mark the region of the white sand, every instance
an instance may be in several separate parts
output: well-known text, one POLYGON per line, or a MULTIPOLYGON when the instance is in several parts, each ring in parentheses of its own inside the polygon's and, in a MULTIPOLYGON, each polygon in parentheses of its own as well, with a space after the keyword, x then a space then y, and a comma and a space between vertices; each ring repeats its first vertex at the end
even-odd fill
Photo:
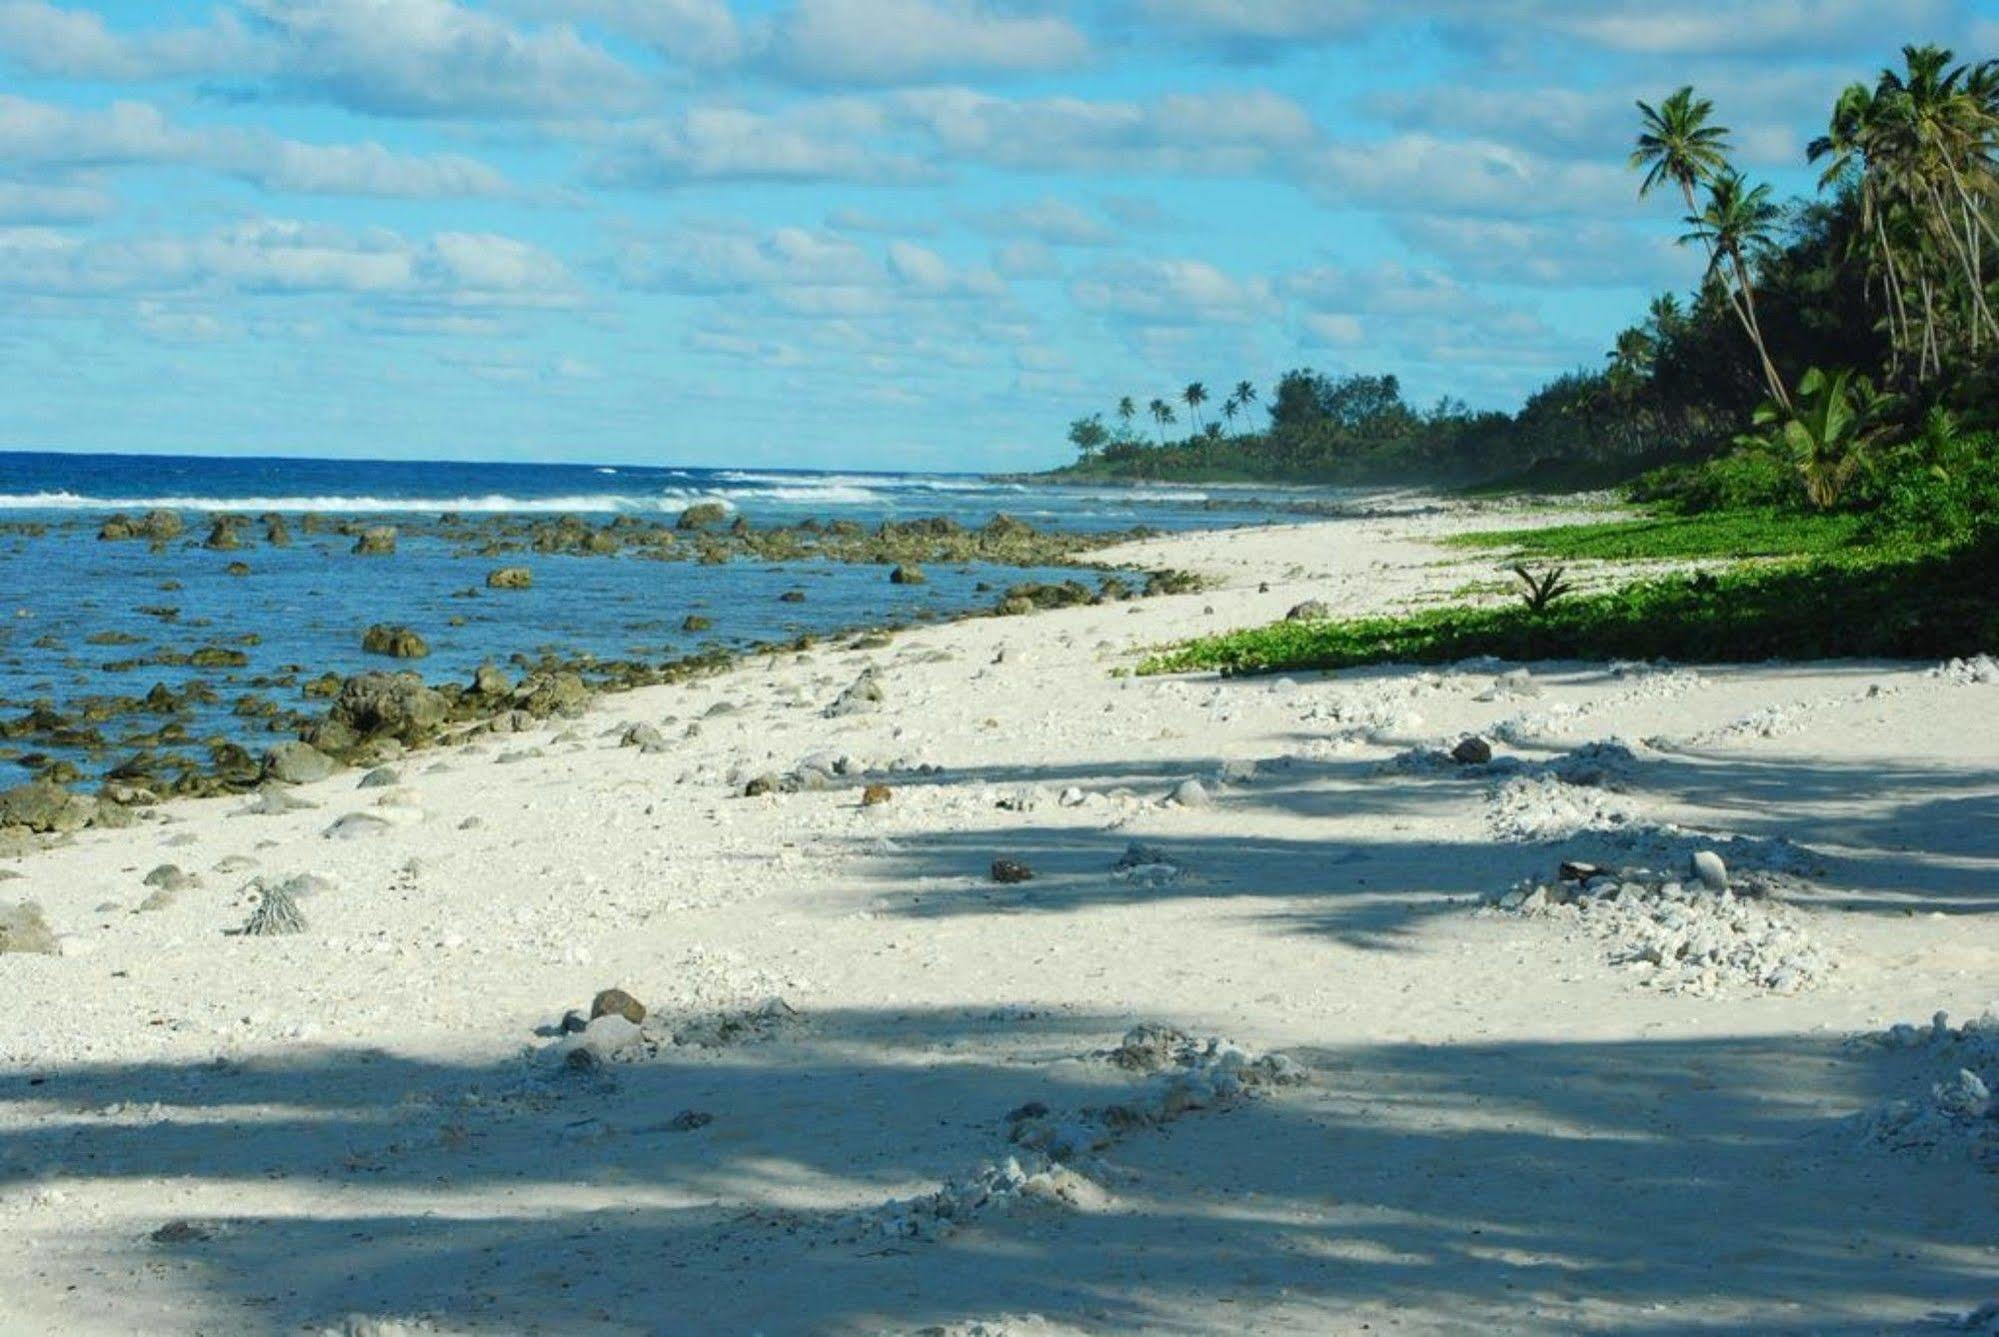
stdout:
POLYGON ((918 630, 873 653, 831 650, 602 701, 580 722, 409 759, 401 790, 358 789, 356 772, 298 790, 316 809, 240 817, 240 798, 173 805, 164 819, 20 860, 0 899, 40 901, 65 953, 0 959, 0 1331, 282 1332, 399 1319, 422 1331, 680 1332, 1463 1331, 1891 1331, 1970 1309, 1999 1290, 1999 1178, 1966 1162, 1871 1146, 1851 1116, 1926 1082, 1907 1055, 1847 1038, 1946 1009, 1961 1020, 1999 998, 1999 687, 1932 677, 1930 665, 1844 663, 1619 674, 1602 665, 1533 665, 1537 696, 1490 699, 1494 671, 1373 670, 1287 682, 1112 677, 1146 645, 1273 618, 1307 597, 1344 612, 1408 606, 1494 572, 1423 540, 1496 518, 1421 506, 1399 516, 1157 540, 1133 556, 1216 574, 1211 593, 918 630), (1578 922, 1476 910, 1475 902, 1573 857, 1679 860, 1722 836, 1730 861, 1811 869, 1786 906, 1833 964, 1820 983, 1785 996, 1745 983, 1670 993, 1578 922), (1133 1128, 938 1238, 904 1238, 885 1207, 1031 1154, 1008 1141, 1008 1112, 1040 1101, 1049 1126, 1150 1088, 1100 1055, 1144 1020, 1291 1056, 1310 1078, 1133 1128), (614 984, 651 1006, 653 1040, 701 1015, 785 1000, 751 1035, 572 1073, 549 1061, 543 1028, 614 984), (1618 789, 1573 784, 1523 809, 1506 776, 1612 735, 1641 741, 1618 789), (837 779, 829 790, 742 799, 741 782, 819 752, 943 771, 837 779), (241 938, 251 880, 311 872, 337 881, 302 897, 303 935, 241 938), (1492 774, 1392 758, 1504 722, 1492 774), (881 665, 886 709, 835 721, 820 711, 867 664, 881 665), (170 860, 203 879, 168 907, 135 914, 148 870, 170 860), (617 747, 618 725, 656 723, 669 751, 617 747), (321 834, 361 810, 390 818, 354 840, 321 834), (1202 777, 1206 806, 1159 803, 1185 777, 1202 777), (1034 881, 994 885, 994 857, 1030 864, 1034 881), (1135 840, 1168 863, 1113 873, 1135 840), (859 805, 867 778, 894 786, 887 805, 859 805))

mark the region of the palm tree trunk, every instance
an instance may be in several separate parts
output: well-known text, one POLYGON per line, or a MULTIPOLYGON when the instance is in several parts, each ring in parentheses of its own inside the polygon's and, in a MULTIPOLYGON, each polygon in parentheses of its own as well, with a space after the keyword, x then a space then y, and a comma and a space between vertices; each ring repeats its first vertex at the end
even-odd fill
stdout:
POLYGON ((1730 255, 1742 294, 1747 326, 1761 363, 1764 375, 1774 398, 1788 411, 1792 407, 1792 401, 1769 355, 1761 329, 1749 273, 1739 248, 1731 246, 1730 255))

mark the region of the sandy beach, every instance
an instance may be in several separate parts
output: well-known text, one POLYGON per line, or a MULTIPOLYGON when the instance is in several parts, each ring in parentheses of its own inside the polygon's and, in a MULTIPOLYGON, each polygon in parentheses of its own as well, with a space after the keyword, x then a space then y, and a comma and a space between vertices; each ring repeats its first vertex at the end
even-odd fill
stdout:
POLYGON ((58 951, 0 956, 0 1331, 884 1333, 1625 1331, 1897 1332, 1964 1316, 1999 1293, 1999 1124, 1957 1075, 1999 1055, 1999 1025, 1968 1027, 1999 995, 1999 684, 1981 664, 1481 664, 1245 679, 1131 676, 1144 651, 1194 634, 1268 622, 1310 598, 1341 614, 1408 609, 1495 574, 1495 557, 1436 546, 1450 532, 1548 518, 1412 500, 1369 517, 1175 536, 1105 556, 1208 575, 1204 592, 919 628, 869 651, 831 647, 595 701, 586 715, 284 790, 296 802, 201 799, 3 865, 0 904, 38 903, 58 951), (244 935, 264 890, 284 886, 304 930, 244 935), (1691 871, 1695 852, 1720 857, 1730 892, 1691 871))

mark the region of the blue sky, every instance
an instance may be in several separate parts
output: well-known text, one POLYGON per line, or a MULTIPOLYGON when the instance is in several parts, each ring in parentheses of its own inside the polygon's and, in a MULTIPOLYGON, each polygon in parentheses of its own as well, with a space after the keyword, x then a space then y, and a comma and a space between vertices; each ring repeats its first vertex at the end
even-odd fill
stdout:
POLYGON ((1289 366, 1400 373, 1413 398, 1510 407, 1553 373, 1591 363, 1652 292, 1694 279, 1666 201, 1638 202, 1625 162, 1634 100, 1692 81, 1717 100, 1747 169, 1793 193, 1809 188, 1801 154, 1839 87, 1886 64, 1902 41, 1942 41, 1981 58, 1999 54, 1999 0, 1097 0, 234 0, 205 4, 0 0, 0 447, 975 470, 1055 462, 1069 417, 1201 381, 1267 383, 1289 366))

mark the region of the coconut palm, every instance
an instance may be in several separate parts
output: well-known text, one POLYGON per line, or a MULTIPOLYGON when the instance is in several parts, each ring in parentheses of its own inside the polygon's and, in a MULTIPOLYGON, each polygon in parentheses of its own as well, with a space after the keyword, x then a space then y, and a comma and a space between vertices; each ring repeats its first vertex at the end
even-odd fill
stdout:
POLYGON ((1637 103, 1642 119, 1641 130, 1630 158, 1631 168, 1647 171, 1639 189, 1641 198, 1668 182, 1680 186, 1689 212, 1696 211, 1695 188, 1729 171, 1729 128, 1709 123, 1715 109, 1711 100, 1696 97, 1692 86, 1682 86, 1655 107, 1641 100, 1637 103))
POLYGON ((1716 277, 1725 266, 1735 285, 1733 291, 1737 316, 1756 349, 1771 398, 1788 408, 1792 402, 1770 357, 1760 325, 1748 257, 1768 249, 1780 214, 1767 184, 1751 185, 1742 175, 1730 169, 1709 183, 1706 207, 1684 220, 1692 230, 1681 240, 1701 240, 1710 255, 1709 277, 1716 277))
POLYGON ((1121 435, 1129 436, 1131 424, 1136 416, 1137 410, 1134 399, 1130 396, 1122 396, 1118 402, 1116 412, 1121 424, 1121 435))
POLYGON ((1241 380, 1235 385, 1232 395, 1242 408, 1246 409, 1257 401, 1259 395, 1252 383, 1247 380, 1241 380))
POLYGON ((1186 386, 1181 397, 1188 408, 1197 429, 1201 426, 1200 406, 1208 401, 1208 393, 1203 383, 1197 381, 1186 386))
POLYGON ((1172 406, 1163 399, 1155 398, 1148 405, 1148 410, 1157 427, 1161 446, 1166 445, 1165 427, 1176 421, 1176 415, 1172 406))

